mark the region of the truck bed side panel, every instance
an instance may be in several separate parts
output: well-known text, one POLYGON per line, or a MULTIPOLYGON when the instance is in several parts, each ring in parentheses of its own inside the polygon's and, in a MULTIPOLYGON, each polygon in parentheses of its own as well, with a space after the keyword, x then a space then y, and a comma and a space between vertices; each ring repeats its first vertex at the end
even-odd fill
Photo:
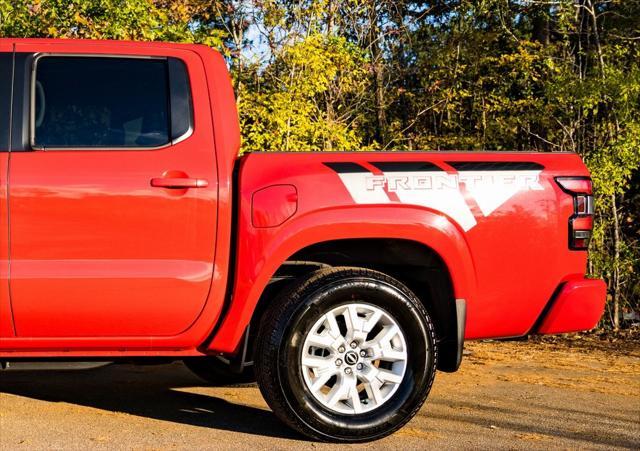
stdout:
POLYGON ((468 308, 466 338, 506 337, 527 334, 561 282, 585 273, 586 252, 568 250, 567 222, 573 210, 573 199, 558 188, 554 176, 588 176, 586 168, 576 154, 428 152, 408 153, 357 153, 335 154, 270 153, 249 155, 243 159, 240 180, 240 213, 237 273, 234 288, 234 302, 211 347, 216 350, 228 350, 239 337, 249 320, 262 288, 282 261, 306 243, 305 239, 287 240, 287 236, 305 227, 314 229, 312 240, 318 242, 344 238, 383 237, 404 237, 438 249, 453 275, 455 296, 466 299, 468 308), (251 200, 254 192, 277 183, 295 186, 298 196, 296 213, 281 226, 257 229, 251 222, 251 200), (445 247, 443 237, 448 237, 454 244, 445 247))

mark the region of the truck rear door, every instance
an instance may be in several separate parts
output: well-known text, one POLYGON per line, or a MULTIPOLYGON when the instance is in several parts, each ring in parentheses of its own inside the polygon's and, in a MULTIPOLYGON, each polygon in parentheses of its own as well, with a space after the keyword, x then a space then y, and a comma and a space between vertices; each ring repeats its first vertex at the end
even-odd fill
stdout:
POLYGON ((20 43, 16 45, 16 84, 13 114, 15 124, 9 186, 11 278, 11 300, 17 337, 106 337, 175 336, 188 329, 202 310, 208 295, 212 277, 216 231, 217 175, 210 107, 207 95, 193 96, 194 91, 208 92, 201 58, 189 50, 143 46, 116 48, 73 42, 66 44, 20 43))
POLYGON ((13 51, 13 46, 10 42, 0 40, 0 337, 8 337, 14 335, 9 297, 9 282, 8 278, 9 266, 8 241, 7 186, 7 171, 9 158, 9 133, 13 51))

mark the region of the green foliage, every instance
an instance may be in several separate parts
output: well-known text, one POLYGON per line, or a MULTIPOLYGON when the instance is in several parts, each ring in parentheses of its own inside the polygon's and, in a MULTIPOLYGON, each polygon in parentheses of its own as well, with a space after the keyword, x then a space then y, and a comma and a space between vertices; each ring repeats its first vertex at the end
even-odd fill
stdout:
POLYGON ((166 9, 161 3, 149 0, 0 0, 0 36, 103 39, 140 40, 146 41, 159 40, 203 43, 215 47, 222 47, 224 33, 220 30, 212 30, 208 32, 198 27, 192 27, 190 22, 191 16, 184 18, 187 20, 175 20, 180 11, 180 1, 166 9))
POLYGON ((290 151, 345 150, 361 150, 363 146, 357 131, 358 113, 354 113, 348 103, 365 89, 367 84, 366 59, 362 51, 342 38, 313 34, 301 41, 282 48, 272 63, 264 72, 255 67, 253 77, 260 80, 251 94, 242 97, 240 103, 242 127, 244 134, 244 151, 252 151, 275 149, 290 151), (331 108, 327 108, 327 102, 331 102, 331 108))
POLYGON ((607 279, 611 301, 609 317, 613 318, 618 307, 639 309, 640 283, 640 113, 640 1, 606 0, 511 1, 507 0, 446 0, 435 2, 396 0, 93 0, 0 0, 0 36, 159 40, 203 43, 220 49, 228 59, 236 84, 244 142, 243 151, 294 151, 442 149, 568 151, 579 152, 591 170, 595 186, 597 213, 589 267, 592 274, 607 279))

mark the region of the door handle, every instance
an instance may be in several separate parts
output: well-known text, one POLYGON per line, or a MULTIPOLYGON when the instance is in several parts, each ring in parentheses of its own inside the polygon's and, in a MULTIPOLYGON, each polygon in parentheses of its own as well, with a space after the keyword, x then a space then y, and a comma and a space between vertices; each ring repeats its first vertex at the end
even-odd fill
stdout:
POLYGON ((209 182, 205 179, 196 178, 180 177, 158 177, 151 179, 151 187, 157 187, 171 189, 201 188, 207 187, 209 182))

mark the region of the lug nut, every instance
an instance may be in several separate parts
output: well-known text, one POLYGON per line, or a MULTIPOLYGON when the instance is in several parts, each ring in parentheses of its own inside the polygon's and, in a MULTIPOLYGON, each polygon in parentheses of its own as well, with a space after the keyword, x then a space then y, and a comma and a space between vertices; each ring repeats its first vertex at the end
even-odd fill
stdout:
POLYGON ((352 372, 351 368, 349 367, 348 367, 344 369, 346 375, 347 374, 351 374, 352 372))
POLYGON ((341 366, 343 362, 342 361, 341 359, 337 359, 335 362, 336 366, 341 366))
POLYGON ((344 353, 345 352, 345 348, 344 346, 340 346, 338 350, 340 353, 344 353))
POLYGON ((357 347, 357 343, 355 341, 351 343, 350 346, 353 350, 354 349, 357 347))
POLYGON ((358 370, 362 370, 363 369, 363 365, 362 363, 358 363, 356 367, 358 370))
POLYGON ((366 351, 362 350, 361 352, 360 350, 360 356, 362 357, 366 357, 367 354, 366 351))

